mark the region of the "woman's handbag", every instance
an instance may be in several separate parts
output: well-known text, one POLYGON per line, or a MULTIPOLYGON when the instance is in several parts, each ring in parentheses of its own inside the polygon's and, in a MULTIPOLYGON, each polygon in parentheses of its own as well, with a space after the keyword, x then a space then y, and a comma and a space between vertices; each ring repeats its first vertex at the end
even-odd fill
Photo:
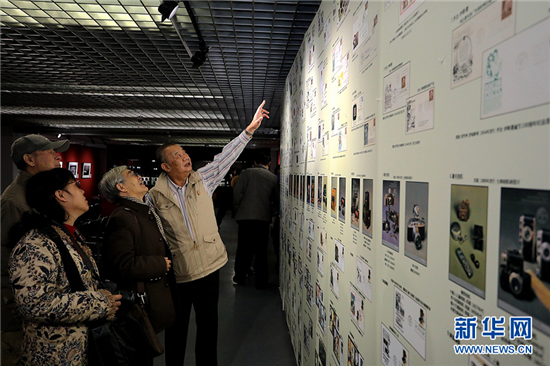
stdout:
POLYGON ((138 305, 134 304, 130 311, 131 315, 137 320, 141 327, 146 337, 147 343, 152 356, 156 357, 164 353, 164 349, 155 331, 143 306, 138 305))
POLYGON ((147 338, 139 322, 131 315, 131 314, 128 313, 117 316, 113 321, 101 323, 95 326, 90 326, 88 333, 88 362, 90 366, 149 366, 151 362, 152 358, 148 351, 148 343, 147 338))

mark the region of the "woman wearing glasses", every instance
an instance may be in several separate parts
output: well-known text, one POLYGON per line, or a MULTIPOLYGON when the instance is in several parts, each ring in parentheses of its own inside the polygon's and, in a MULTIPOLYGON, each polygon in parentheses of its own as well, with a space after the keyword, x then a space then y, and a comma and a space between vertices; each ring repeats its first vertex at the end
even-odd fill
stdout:
POLYGON ((89 248, 84 244, 83 239, 74 225, 75 220, 88 210, 88 204, 83 191, 71 172, 65 169, 58 168, 39 173, 30 178, 26 187, 26 199, 33 212, 25 214, 20 223, 10 233, 10 237, 15 246, 10 257, 9 272, 17 306, 24 319, 24 336, 21 365, 87 365, 88 323, 92 321, 113 318, 120 305, 121 295, 113 295, 106 290, 98 289, 99 276, 89 248), (70 261, 74 263, 76 276, 80 276, 80 289, 71 289, 71 283, 74 284, 74 276, 68 277, 66 267, 70 261))

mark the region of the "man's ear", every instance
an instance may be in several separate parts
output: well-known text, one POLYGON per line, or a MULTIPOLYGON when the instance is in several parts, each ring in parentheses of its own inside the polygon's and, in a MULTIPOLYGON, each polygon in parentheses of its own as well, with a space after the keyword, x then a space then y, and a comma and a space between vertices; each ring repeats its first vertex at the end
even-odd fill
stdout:
POLYGON ((28 166, 34 167, 36 164, 32 155, 33 154, 24 154, 23 156, 23 160, 25 161, 28 166))
POLYGON ((161 165, 161 169, 165 171, 167 173, 169 173, 171 170, 170 165, 166 163, 163 162, 161 165))

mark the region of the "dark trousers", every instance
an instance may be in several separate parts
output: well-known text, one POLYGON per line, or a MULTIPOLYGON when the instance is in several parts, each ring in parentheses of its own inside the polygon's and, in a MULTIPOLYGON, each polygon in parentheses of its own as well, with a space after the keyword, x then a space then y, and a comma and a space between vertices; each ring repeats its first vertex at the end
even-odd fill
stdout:
POLYGON ((217 366, 217 360, 218 308, 219 290, 219 270, 203 278, 189 282, 177 284, 179 303, 180 307, 177 311, 175 323, 165 331, 165 357, 167 366, 183 366, 185 356, 189 322, 191 310, 192 306, 195 312, 197 331, 195 345, 196 366, 217 366))
POLYGON ((269 222, 254 220, 242 220, 238 222, 238 245, 235 262, 235 276, 240 280, 244 280, 250 268, 253 256, 255 257, 255 268, 256 286, 261 287, 267 285, 268 279, 267 251, 269 236, 269 222))

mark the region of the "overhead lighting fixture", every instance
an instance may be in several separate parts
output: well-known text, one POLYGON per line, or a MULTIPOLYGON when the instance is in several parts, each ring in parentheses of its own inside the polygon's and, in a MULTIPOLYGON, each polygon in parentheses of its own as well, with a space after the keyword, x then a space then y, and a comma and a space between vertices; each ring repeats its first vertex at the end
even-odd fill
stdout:
POLYGON ((200 41, 199 42, 199 46, 200 50, 195 53, 191 58, 191 59, 193 63, 193 68, 198 68, 203 65, 203 64, 206 60, 206 57, 210 48, 206 46, 206 43, 202 40, 200 41))
POLYGON ((177 1, 164 1, 159 5, 158 10, 161 15, 162 15, 161 22, 167 19, 171 20, 172 18, 176 13, 179 7, 179 2, 177 1))
POLYGON ((60 132, 57 136, 57 138, 60 138, 62 136, 60 132))

